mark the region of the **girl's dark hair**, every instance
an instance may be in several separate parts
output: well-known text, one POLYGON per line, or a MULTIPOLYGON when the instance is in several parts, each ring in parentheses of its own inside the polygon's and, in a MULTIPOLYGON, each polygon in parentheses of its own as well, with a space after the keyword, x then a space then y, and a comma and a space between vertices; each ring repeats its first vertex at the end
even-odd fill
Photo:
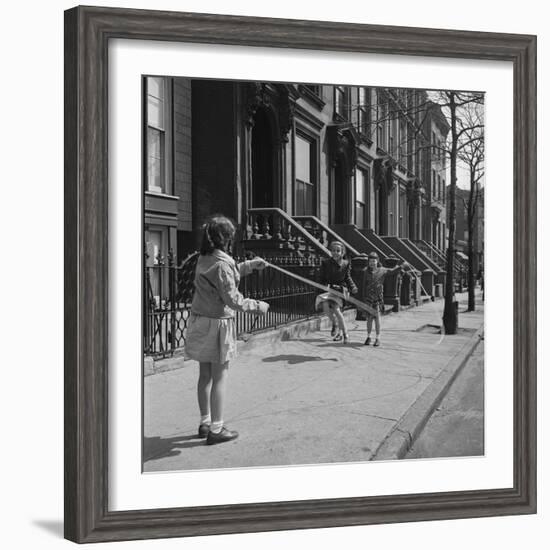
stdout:
POLYGON ((200 251, 200 255, 211 254, 216 248, 227 253, 236 231, 234 223, 228 218, 222 215, 214 215, 208 219, 202 228, 202 241, 200 251))

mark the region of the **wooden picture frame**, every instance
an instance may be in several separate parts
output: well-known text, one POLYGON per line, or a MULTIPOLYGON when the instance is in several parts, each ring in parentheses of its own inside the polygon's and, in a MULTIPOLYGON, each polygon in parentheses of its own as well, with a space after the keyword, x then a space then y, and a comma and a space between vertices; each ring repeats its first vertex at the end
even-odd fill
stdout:
POLYGON ((536 513, 536 36, 229 16, 88 7, 78 7, 65 12, 65 433, 65 537, 76 542, 91 542, 248 532, 536 513), (513 63, 514 81, 514 319, 514 458, 513 488, 502 489, 195 507, 112 512, 107 509, 108 483, 108 293, 108 189, 107 109, 108 42, 114 38, 359 52, 508 61, 513 63))

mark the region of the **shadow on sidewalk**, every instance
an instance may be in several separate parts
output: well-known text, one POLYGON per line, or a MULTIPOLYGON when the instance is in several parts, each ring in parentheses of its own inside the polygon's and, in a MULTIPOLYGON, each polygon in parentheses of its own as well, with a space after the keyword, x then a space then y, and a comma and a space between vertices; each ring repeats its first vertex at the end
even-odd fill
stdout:
POLYGON ((197 435, 188 435, 169 438, 153 437, 143 437, 143 463, 150 460, 176 456, 180 455, 182 449, 205 445, 205 440, 197 438, 197 435))
POLYGON ((338 358, 325 358, 318 356, 311 356, 291 354, 284 354, 268 357, 262 359, 263 362, 272 362, 285 361, 292 365, 309 362, 318 361, 338 361, 338 358))
MULTIPOLYGON (((346 344, 344 344, 340 341, 334 341, 326 339, 320 338, 305 338, 301 339, 296 339, 292 341, 313 344, 323 344, 316 347, 322 348, 347 349, 353 348, 360 349, 364 347, 362 342, 349 342, 346 344)), ((339 359, 322 359, 325 360, 331 360, 336 361, 339 359)))

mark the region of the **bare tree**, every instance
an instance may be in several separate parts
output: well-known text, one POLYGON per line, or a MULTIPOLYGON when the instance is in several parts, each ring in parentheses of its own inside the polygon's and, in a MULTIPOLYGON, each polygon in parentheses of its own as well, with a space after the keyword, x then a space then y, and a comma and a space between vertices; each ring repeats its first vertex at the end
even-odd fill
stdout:
POLYGON ((463 137, 463 144, 458 153, 459 160, 466 165, 469 175, 469 191, 467 199, 463 199, 465 209, 467 213, 468 241, 468 311, 475 311, 475 258, 477 254, 476 231, 475 223, 481 191, 481 182, 484 176, 484 137, 483 114, 479 104, 473 103, 465 111, 460 123, 466 128, 463 137))
MULTIPOLYGON (((398 158, 403 159, 419 154, 425 149, 437 150, 450 159, 450 181, 448 203, 448 240, 446 266, 445 303, 443 321, 446 334, 456 334, 458 321, 454 298, 456 250, 456 206, 457 164, 463 154, 467 156, 472 146, 480 157, 475 168, 473 199, 469 203, 469 235, 473 234, 470 227, 474 217, 479 194, 479 183, 483 176, 479 174, 479 169, 483 167, 483 117, 473 116, 472 113, 482 114, 481 106, 484 101, 484 93, 452 91, 433 91, 420 95, 410 90, 399 90, 376 88, 377 102, 369 105, 368 118, 372 131, 381 126, 390 125, 395 118, 403 118, 408 120, 414 132, 406 132, 404 138, 389 146, 389 154, 393 156, 398 150, 398 158), (447 143, 433 144, 424 130, 424 123, 435 103, 449 122, 450 131, 447 143), (470 208, 473 212, 470 217, 470 208)), ((350 102, 350 111, 361 109, 363 105, 350 102)))
POLYGON ((469 132, 474 132, 484 126, 477 121, 469 124, 465 115, 474 104, 482 104, 484 100, 483 94, 479 93, 448 91, 441 91, 436 94, 437 100, 443 111, 449 117, 451 126, 449 143, 447 148, 450 158, 450 180, 448 209, 448 225, 449 235, 448 239, 446 271, 447 271, 444 312, 443 316, 443 322, 446 334, 456 334, 458 326, 458 317, 454 297, 454 274, 456 246, 456 198, 457 176, 457 161, 461 152, 473 140, 467 137, 469 132))

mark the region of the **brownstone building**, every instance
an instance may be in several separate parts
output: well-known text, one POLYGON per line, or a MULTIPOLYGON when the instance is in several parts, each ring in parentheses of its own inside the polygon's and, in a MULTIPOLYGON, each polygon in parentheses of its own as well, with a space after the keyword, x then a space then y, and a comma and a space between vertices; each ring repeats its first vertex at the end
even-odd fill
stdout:
MULTIPOLYGON (((258 253, 315 278, 320 259, 328 254, 327 243, 336 238, 343 240, 354 267, 354 276, 360 281, 366 253, 376 251, 386 266, 405 260, 414 268, 402 276, 386 280, 385 301, 393 310, 441 295, 444 281, 445 231, 445 156, 442 152, 449 127, 439 107, 422 90, 384 89, 364 87, 224 81, 163 77, 144 78, 144 241, 147 272, 145 294, 151 329, 159 338, 163 330, 155 325, 160 316, 154 311, 169 303, 170 313, 161 318, 172 327, 166 329, 164 347, 182 339, 186 317, 182 286, 190 283, 180 272, 170 275, 199 244, 199 226, 208 215, 220 212, 234 219, 240 228, 235 254, 258 253)), ((272 301, 273 324, 296 317, 298 309, 311 315, 311 289, 292 290, 293 302, 283 302, 282 284, 258 280, 255 287, 244 289, 272 301)))

